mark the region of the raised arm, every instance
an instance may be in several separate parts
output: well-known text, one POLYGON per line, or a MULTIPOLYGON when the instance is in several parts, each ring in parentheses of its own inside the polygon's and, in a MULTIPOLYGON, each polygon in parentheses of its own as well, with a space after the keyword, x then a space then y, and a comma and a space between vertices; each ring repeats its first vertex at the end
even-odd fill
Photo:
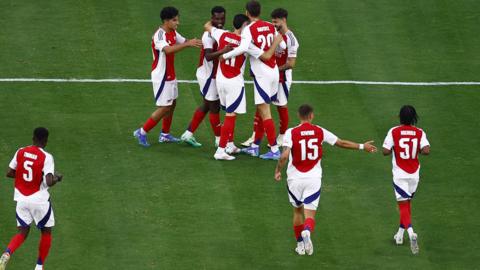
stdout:
POLYGON ((290 154, 291 148, 289 147, 285 147, 282 149, 284 149, 277 164, 274 177, 276 181, 281 181, 281 172, 285 166, 288 160, 290 154))
POLYGON ((250 31, 248 27, 245 27, 242 32, 241 37, 240 45, 231 51, 225 54, 223 54, 222 58, 225 59, 229 59, 237 56, 243 54, 248 51, 249 47, 252 42, 252 37, 250 31))
POLYGON ((185 42, 181 44, 177 44, 170 46, 165 46, 162 50, 166 53, 164 54, 169 54, 178 52, 188 47, 195 47, 199 48, 203 45, 202 44, 201 40, 194 38, 195 39, 186 40, 185 42))
POLYGON ((362 144, 361 144, 346 140, 338 139, 334 146, 336 146, 347 149, 356 149, 363 150, 366 152, 373 153, 377 151, 377 148, 373 145, 373 141, 368 141, 362 144))

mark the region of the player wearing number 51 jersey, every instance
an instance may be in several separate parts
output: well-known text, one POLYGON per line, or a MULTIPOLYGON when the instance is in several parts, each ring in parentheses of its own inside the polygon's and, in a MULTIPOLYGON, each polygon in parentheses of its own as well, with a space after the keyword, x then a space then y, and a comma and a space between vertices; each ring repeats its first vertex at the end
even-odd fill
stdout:
POLYGON ((301 122, 298 126, 288 129, 285 134, 283 144, 284 149, 279 161, 275 170, 275 180, 281 181, 281 171, 288 159, 287 178, 287 188, 290 201, 294 208, 293 217, 293 226, 295 237, 297 241, 297 246, 295 250, 299 255, 307 254, 312 256, 313 250, 313 245, 311 239, 311 235, 315 226, 315 213, 318 206, 321 191, 322 171, 321 162, 323 153, 321 145, 325 142, 329 144, 348 149, 359 149, 368 152, 376 152, 376 147, 372 145, 373 141, 369 141, 362 144, 340 139, 332 133, 322 127, 312 124, 313 116, 313 108, 306 104, 299 107, 298 114, 301 122))
POLYGON ((38 128, 34 130, 33 139, 33 145, 20 148, 16 153, 9 165, 9 169, 6 177, 15 178, 15 183, 14 200, 17 201, 16 214, 18 233, 14 236, 0 259, 0 270, 4 270, 8 261, 17 248, 19 248, 27 237, 29 232, 31 223, 35 222, 37 228, 41 230, 41 235, 36 270, 42 270, 51 245, 51 229, 55 223, 54 216, 49 194, 47 189, 62 180, 62 176, 54 173, 54 163, 52 155, 48 153, 44 150, 48 139, 48 130, 44 128, 38 128))
POLYGON ((430 145, 427 139, 426 133, 421 129, 415 126, 418 117, 413 106, 405 105, 400 109, 400 121, 401 125, 391 128, 388 133, 383 144, 383 155, 389 155, 393 152, 392 159, 393 185, 400 212, 400 226, 394 237, 395 242, 399 245, 403 244, 403 235, 406 228, 409 235, 411 250, 414 255, 419 251, 417 239, 417 235, 413 230, 411 223, 411 206, 410 202, 416 191, 419 181, 419 177, 420 165, 418 159, 419 154, 429 155, 430 149, 430 145))

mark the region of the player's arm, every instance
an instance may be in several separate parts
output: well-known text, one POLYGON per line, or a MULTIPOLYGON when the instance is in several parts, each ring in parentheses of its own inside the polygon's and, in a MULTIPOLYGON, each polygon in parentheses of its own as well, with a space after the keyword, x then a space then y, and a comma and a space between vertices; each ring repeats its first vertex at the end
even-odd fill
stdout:
POLYGON ((430 151, 430 147, 429 145, 424 147, 423 147, 420 152, 422 155, 429 155, 430 151))
POLYGON ((386 149, 388 148, 383 147, 383 155, 386 156, 390 155, 392 152, 392 150, 390 149, 386 149))
POLYGON ((279 71, 284 71, 289 69, 293 69, 295 67, 296 61, 296 57, 288 57, 287 60, 287 62, 283 65, 279 67, 279 71))
POLYGON ((205 57, 207 61, 211 61, 218 58, 220 56, 225 53, 230 52, 233 48, 227 45, 227 46, 220 50, 214 52, 212 49, 205 49, 205 57))
POLYGON ((188 47, 195 47, 199 48, 203 45, 202 44, 201 40, 194 38, 195 39, 190 39, 185 41, 184 43, 172 45, 173 46, 167 46, 163 47, 163 52, 164 50, 165 54, 170 54, 178 52, 188 47))
POLYGON ((362 144, 361 144, 354 142, 348 140, 338 139, 335 145, 341 148, 350 149, 354 149, 363 150, 366 152, 370 152, 372 153, 377 151, 377 149, 373 144, 374 141, 368 141, 362 144))
POLYGON ((261 60, 266 61, 268 60, 274 55, 275 51, 280 44, 282 41, 283 43, 283 37, 280 35, 276 35, 274 39, 271 47, 259 57, 261 60))
POLYGON ((387 156, 391 154, 392 153, 393 145, 394 147, 394 142, 392 134, 392 130, 391 128, 388 132, 386 137, 385 138, 383 145, 383 151, 382 151, 384 156, 387 156))
POLYGON ((243 29, 241 36, 241 40, 239 46, 227 53, 222 55, 221 59, 229 59, 245 53, 248 51, 249 47, 252 42, 252 38, 251 33, 248 27, 247 27, 243 29))
POLYGON ((285 166, 288 160, 290 154, 291 148, 289 147, 283 147, 283 151, 279 159, 275 170, 275 174, 274 177, 276 181, 281 181, 281 172, 285 166))
POLYGON ((15 178, 16 172, 17 171, 9 167, 6 174, 6 177, 11 178, 15 178))
POLYGON ((57 172, 53 173, 55 174, 49 173, 47 174, 45 178, 46 178, 46 182, 49 187, 51 187, 58 183, 58 182, 62 181, 63 177, 63 175, 57 172))

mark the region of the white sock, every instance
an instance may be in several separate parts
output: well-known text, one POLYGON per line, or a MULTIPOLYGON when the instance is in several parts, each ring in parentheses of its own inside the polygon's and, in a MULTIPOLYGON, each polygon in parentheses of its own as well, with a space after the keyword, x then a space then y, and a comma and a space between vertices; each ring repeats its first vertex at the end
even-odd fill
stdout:
POLYGON ((407 230, 409 237, 409 238, 413 238, 412 237, 414 233, 412 226, 411 228, 410 226, 407 230))
POLYGON ((183 133, 182 137, 191 138, 193 135, 193 133, 188 130, 187 130, 183 133))
POLYGON ((43 270, 43 265, 41 265, 37 264, 35 268, 35 270, 43 270))
POLYGON ((215 143, 218 145, 220 141, 220 137, 219 136, 215 136, 215 143))
POLYGON ((278 145, 273 145, 275 146, 271 146, 271 150, 274 154, 275 153, 279 151, 279 149, 278 145))
POLYGON ((403 236, 405 229, 401 227, 399 227, 397 234, 399 234, 403 236))
POLYGON ((216 151, 216 153, 220 154, 221 153, 225 152, 225 148, 219 147, 218 147, 216 151))
POLYGON ((228 142, 227 145, 227 147, 231 148, 235 147, 235 146, 234 142, 228 142))
POLYGON ((253 148, 257 148, 260 146, 254 143, 252 143, 251 146, 253 148))
POLYGON ((146 135, 147 133, 143 128, 143 126, 140 130, 141 135, 146 135))

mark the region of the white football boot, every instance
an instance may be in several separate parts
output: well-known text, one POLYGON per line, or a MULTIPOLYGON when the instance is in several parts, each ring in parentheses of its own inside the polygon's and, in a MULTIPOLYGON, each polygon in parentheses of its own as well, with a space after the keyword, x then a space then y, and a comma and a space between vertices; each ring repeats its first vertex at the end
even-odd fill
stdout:
POLYGON ((277 137, 277 140, 276 141, 278 146, 281 147, 283 144, 283 139, 284 135, 283 134, 279 134, 277 137))
POLYGON ((405 234, 398 232, 393 236, 394 242, 395 240, 396 245, 402 245, 403 243, 403 235, 405 234))
POLYGON ((5 254, 4 252, 0 258, 0 270, 5 270, 6 268, 6 266, 10 258, 10 256, 6 251, 5 254))
POLYGON ((301 242, 297 242, 297 247, 295 248, 295 252, 299 255, 305 255, 305 245, 303 241, 299 241, 301 242))
POLYGON ((417 234, 415 233, 414 232, 410 238, 410 246, 412 254, 416 255, 417 254, 419 253, 418 238, 417 234))
POLYGON ((313 242, 312 244, 310 232, 309 230, 303 230, 301 234, 302 238, 303 238, 304 246, 306 254, 311 255, 313 254, 313 242))
POLYGON ((241 152, 241 149, 236 146, 233 142, 229 143, 228 143, 226 148, 225 149, 226 153, 230 155, 235 154, 237 154, 241 152))
POLYGON ((253 132, 250 138, 249 138, 244 142, 240 144, 244 146, 246 147, 249 147, 254 141, 255 136, 255 132, 253 132))
POLYGON ((234 160, 235 158, 235 157, 230 155, 226 153, 224 149, 218 148, 215 154, 214 153, 214 158, 217 160, 234 160))

